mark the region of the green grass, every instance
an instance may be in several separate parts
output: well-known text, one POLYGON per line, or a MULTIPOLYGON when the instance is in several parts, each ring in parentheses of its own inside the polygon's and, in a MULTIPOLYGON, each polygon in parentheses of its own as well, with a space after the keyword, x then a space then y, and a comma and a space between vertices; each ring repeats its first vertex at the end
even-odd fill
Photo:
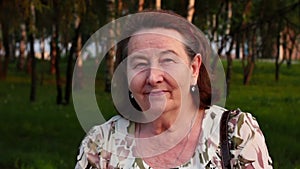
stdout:
POLYGON ((29 103, 29 84, 26 79, 25 82, 9 82, 10 81, 19 81, 18 78, 9 78, 9 81, 0 83, 0 115, 1 113, 0 128, 1 137, 0 146, 0 168, 4 169, 9 168, 20 168, 25 169, 42 168, 46 169, 57 168, 71 168, 76 158, 76 148, 80 144, 79 140, 83 137, 84 133, 79 125, 72 105, 66 106, 57 106, 55 103, 56 93, 53 85, 48 85, 38 86, 37 96, 38 100, 34 103, 29 103))
MULTIPOLYGON (((57 169, 74 168, 75 161, 77 150, 81 140, 85 134, 78 121, 72 104, 65 106, 59 106, 55 104, 56 92, 55 85, 53 76, 47 74, 44 85, 38 85, 37 96, 37 100, 34 104, 29 102, 29 97, 30 79, 28 75, 22 72, 15 72, 14 67, 10 67, 10 71, 6 81, 0 81, 0 169, 57 169)), ((227 107, 231 109, 238 107, 245 111, 251 112, 258 120, 261 127, 265 135, 269 150, 274 163, 274 168, 284 168, 288 169, 293 168, 300 168, 300 159, 298 153, 300 149, 298 142, 300 136, 298 124, 300 124, 300 119, 298 107, 300 103, 300 64, 295 64, 289 69, 282 65, 279 83, 274 81, 274 63, 257 62, 255 69, 250 85, 246 86, 242 85, 242 70, 240 61, 235 61, 229 98, 226 103, 227 107)), ((102 78, 98 76, 96 95, 101 102, 99 104, 103 112, 113 112, 112 108, 112 104, 106 104, 110 99, 108 94, 101 92, 103 88, 102 78)), ((108 113, 104 116, 109 117, 113 114, 108 113)))

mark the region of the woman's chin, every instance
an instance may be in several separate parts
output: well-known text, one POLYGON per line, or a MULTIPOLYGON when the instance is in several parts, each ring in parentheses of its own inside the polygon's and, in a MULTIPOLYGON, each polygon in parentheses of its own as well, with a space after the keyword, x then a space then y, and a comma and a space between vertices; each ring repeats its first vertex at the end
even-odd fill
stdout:
POLYGON ((145 113, 152 113, 156 114, 160 113, 161 114, 166 110, 164 105, 158 103, 156 104, 157 103, 152 103, 150 107, 144 110, 145 113))

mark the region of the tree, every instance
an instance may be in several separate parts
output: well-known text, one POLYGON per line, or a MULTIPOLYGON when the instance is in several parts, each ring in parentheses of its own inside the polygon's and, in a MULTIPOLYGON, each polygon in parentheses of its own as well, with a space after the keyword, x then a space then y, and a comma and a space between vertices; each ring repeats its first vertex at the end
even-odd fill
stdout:
MULTIPOLYGON (((106 56, 105 55, 106 67, 106 73, 105 86, 105 90, 106 92, 110 92, 111 90, 111 80, 113 75, 114 69, 115 48, 113 47, 108 51, 108 52, 106 56)), ((107 0, 107 6, 108 12, 107 21, 113 21, 115 18, 115 12, 116 14, 115 7, 115 0, 107 0)), ((109 38, 108 40, 111 45, 108 46, 113 46, 115 33, 115 29, 114 24, 111 24, 112 27, 111 28, 109 34, 110 32, 109 38)))
POLYGON ((36 66, 36 61, 34 47, 35 31, 35 6, 32 1, 30 5, 30 9, 29 26, 29 30, 30 52, 31 70, 31 82, 30 97, 30 101, 33 102, 36 100, 36 85, 37 81, 36 66))
POLYGON ((286 29, 286 31, 284 33, 286 34, 286 38, 284 40, 286 41, 284 42, 286 45, 285 50, 286 50, 285 54, 287 55, 287 67, 290 68, 291 66, 293 53, 296 51, 297 51, 296 44, 296 38, 297 38, 295 30, 294 30, 290 28, 290 24, 288 22, 286 29))
POLYGON ((144 0, 139 0, 139 4, 138 9, 139 12, 143 11, 144 7, 144 0))
POLYGON ((189 0, 188 9, 187 20, 190 22, 192 22, 195 9, 195 0, 189 0))
POLYGON ((58 1, 56 0, 54 0, 53 3, 53 16, 52 20, 54 24, 53 24, 52 28, 53 30, 51 40, 51 49, 50 53, 51 57, 51 61, 52 67, 51 65, 52 70, 53 70, 55 70, 56 88, 57 92, 56 101, 57 104, 63 104, 63 103, 62 82, 60 72, 60 59, 61 55, 59 45, 59 31, 61 20, 60 21, 62 10, 62 9, 58 1), (53 68, 53 64, 54 65, 54 69, 53 68))
MULTIPOLYGON (((291 5, 285 6, 282 8, 276 11, 277 21, 278 21, 276 25, 277 30, 276 32, 277 36, 276 37, 276 41, 275 70, 275 82, 279 81, 279 73, 280 67, 287 57, 287 43, 289 42, 293 43, 289 46, 291 46, 291 51, 293 51, 293 48, 295 41, 293 38, 286 39, 288 38, 290 31, 288 27, 292 23, 294 22, 287 18, 289 17, 290 11, 293 11, 298 8, 299 11, 300 5, 300 1, 291 5), (281 59, 280 57, 280 53, 282 53, 283 57, 281 59)), ((291 59, 292 52, 289 52, 290 56, 289 56, 291 59)), ((288 64, 292 63, 288 60, 288 64)), ((299 22, 298 20, 298 24, 300 24, 299 22)), ((300 25, 298 25, 299 29, 300 25)))
POLYGON ((161 8, 161 0, 156 0, 155 3, 156 1, 155 8, 156 10, 160 10, 161 8))
POLYGON ((16 30, 18 30, 20 23, 22 19, 23 18, 19 9, 17 5, 15 4, 19 4, 15 1, 7 1, 2 0, 4 1, 0 1, 0 23, 2 31, 2 39, 1 39, 0 37, 0 41, 2 40, 2 42, 5 53, 5 55, 3 61, 4 62, 0 61, 1 66, 0 67, 0 79, 5 79, 7 75, 7 71, 9 62, 9 60, 13 54, 12 50, 10 50, 10 46, 14 46, 10 44, 15 40, 11 40, 13 36, 10 35, 16 30), (9 16, 9 19, 7 19, 7 16, 9 16))
POLYGON ((0 79, 5 79, 7 75, 7 71, 8 67, 9 59, 10 54, 9 49, 9 28, 7 24, 5 24, 5 22, 3 18, 1 16, 1 23, 3 35, 3 44, 5 53, 3 65, 2 64, 0 61, 0 65, 1 63, 0 70, 0 79))
MULTIPOLYGON (((36 9, 41 11, 42 9, 42 5, 40 1, 39 0, 33 1, 22 1, 16 0, 16 4, 19 4, 19 9, 23 15, 22 19, 24 23, 26 24, 22 26, 22 40, 20 44, 20 58, 23 59, 21 56, 25 53, 23 53, 26 46, 26 42, 24 41, 26 37, 26 31, 28 34, 30 47, 30 51, 28 59, 28 65, 27 69, 31 76, 30 99, 31 102, 34 102, 36 99, 36 84, 37 80, 36 69, 36 61, 34 47, 34 42, 36 30, 36 14, 35 16, 36 9)), ((23 60, 21 60, 21 64, 23 64, 23 60)))
MULTIPOLYGON (((76 51, 76 58, 80 57, 79 51, 81 50, 81 42, 79 42, 80 36, 80 31, 81 23, 80 18, 81 17, 77 16, 75 22, 75 28, 74 26, 75 31, 75 35, 72 41, 72 45, 68 56, 67 70, 66 75, 66 82, 65 99, 65 103, 68 104, 70 100, 72 84, 73 68, 73 56, 76 51)), ((80 88, 78 84, 82 82, 76 81, 74 84, 76 88, 80 88)), ((79 63, 82 64, 82 63, 83 62, 79 63)), ((79 67, 81 66, 80 64, 79 67)))
MULTIPOLYGON (((226 28, 227 30, 225 31, 229 33, 228 34, 230 41, 228 50, 226 52, 227 64, 226 77, 227 91, 227 95, 229 95, 229 90, 231 82, 232 66, 232 57, 231 52, 233 48, 233 45, 235 41, 235 31, 234 29, 237 23, 236 24, 233 20, 232 22, 232 2, 227 0, 226 2, 227 20, 228 20, 226 28), (231 23, 232 25, 228 24, 231 23)), ((236 29, 238 29, 237 27, 236 29)))
MULTIPOLYGON (((44 66, 46 61, 45 60, 45 29, 43 29, 42 32, 40 42, 41 59, 43 66, 42 64, 42 69, 44 66)), ((44 72, 45 74, 44 70, 41 70, 40 84, 43 85, 44 81, 44 72)))
POLYGON ((243 11, 238 15, 243 17, 241 24, 240 30, 242 30, 240 36, 241 40, 242 38, 242 44, 241 42, 242 48, 242 57, 243 77, 243 83, 244 85, 248 85, 252 76, 255 64, 255 60, 256 56, 255 55, 255 51, 256 47, 254 46, 258 43, 256 43, 256 33, 255 35, 256 27, 254 26, 248 26, 248 25, 251 20, 251 12, 253 5, 252 1, 248 0, 244 5, 243 11))
POLYGON ((25 60, 26 56, 25 55, 26 49, 27 39, 26 26, 25 24, 21 24, 21 38, 19 46, 19 57, 17 66, 18 70, 23 70, 25 65, 25 60))

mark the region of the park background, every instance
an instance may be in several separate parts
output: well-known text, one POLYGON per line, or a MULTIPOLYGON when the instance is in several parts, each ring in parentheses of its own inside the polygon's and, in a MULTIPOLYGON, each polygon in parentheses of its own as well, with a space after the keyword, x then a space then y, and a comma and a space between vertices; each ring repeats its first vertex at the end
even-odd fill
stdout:
MULTIPOLYGON (((78 148, 85 133, 78 120, 72 103, 72 77, 76 59, 85 64, 85 60, 100 61, 89 55, 81 55, 80 50, 89 37, 102 26, 119 17, 149 9, 160 9, 171 10, 185 17, 203 31, 222 59, 226 76, 228 91, 226 107, 231 109, 240 107, 243 111, 251 112, 257 119, 265 135, 266 140, 275 168, 283 168, 292 169, 300 168, 299 143, 300 134, 299 130, 300 118, 298 109, 300 102, 300 0, 212 0, 208 1, 194 0, 89 0, 0 0, 0 139, 0 169, 57 169, 74 168, 78 148)), ((110 49, 98 70, 98 75, 96 79, 96 95, 99 106, 105 117, 109 119, 114 113, 110 92, 110 81, 114 68, 114 49, 110 49)), ((105 51, 104 44, 109 40, 98 36, 99 40, 95 45, 95 54, 105 51)), ((84 79, 75 84, 78 91, 84 84, 84 79)), ((111 36, 115 36, 118 32, 113 32, 111 36)))

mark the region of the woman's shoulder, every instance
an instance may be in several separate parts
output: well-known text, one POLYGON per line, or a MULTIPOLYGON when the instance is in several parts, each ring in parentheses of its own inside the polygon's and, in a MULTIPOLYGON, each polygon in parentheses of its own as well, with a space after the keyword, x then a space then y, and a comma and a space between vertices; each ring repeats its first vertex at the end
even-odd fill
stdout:
POLYGON ((231 110, 228 123, 228 132, 231 137, 231 141, 235 141, 235 148, 238 148, 239 146, 243 147, 243 144, 246 144, 249 139, 253 139, 255 137, 259 137, 264 139, 263 133, 261 130, 257 120, 251 113, 242 111, 239 109, 235 110, 231 110))
POLYGON ((206 117, 204 118, 208 118, 210 122, 214 122, 214 124, 218 124, 219 125, 215 125, 219 127, 222 114, 226 111, 230 111, 229 117, 228 124, 229 133, 233 133, 234 130, 240 131, 235 134, 240 134, 241 129, 242 130, 244 131, 241 133, 253 133, 252 130, 254 130, 258 132, 260 131, 258 123, 255 117, 250 113, 242 110, 238 108, 229 110, 225 108, 219 106, 213 105, 206 111, 206 117))
POLYGON ((243 123, 252 122, 254 122, 250 124, 254 126, 258 125, 255 117, 250 113, 242 110, 238 108, 229 110, 223 107, 218 106, 216 105, 212 105, 214 106, 210 106, 205 112, 205 118, 209 118, 213 120, 216 120, 220 122, 222 114, 226 111, 230 111, 229 118, 229 125, 234 125, 234 126, 238 124, 238 122, 240 126, 243 123))
POLYGON ((129 126, 131 126, 128 120, 119 115, 116 115, 109 119, 109 120, 102 124, 93 126, 86 135, 84 139, 82 140, 77 158, 77 163, 75 168, 86 168, 88 164, 88 159, 87 154, 89 153, 94 155, 99 153, 105 150, 104 147, 110 147, 109 144, 113 144, 115 143, 113 139, 124 135, 123 132, 127 133, 128 131, 129 126), (111 136, 114 135, 114 137, 111 136))
MULTIPOLYGON (((268 151, 263 133, 260 128, 256 118, 252 114, 248 112, 243 111, 239 109, 230 110, 228 125, 228 133, 230 149, 231 154, 232 158, 231 162, 233 163, 232 166, 237 166, 238 168, 242 168, 246 166, 255 166, 252 168, 271 168, 272 161, 268 153, 268 151)), ((219 142, 220 130, 220 122, 222 114, 228 109, 217 106, 211 106, 206 112, 206 118, 205 116, 206 126, 204 130, 207 134, 207 139, 215 143, 217 146, 219 142)), ((217 150, 219 148, 213 147, 217 150)))
POLYGON ((259 133, 259 134, 263 135, 263 134, 260 129, 257 119, 250 113, 245 111, 243 111, 238 108, 239 109, 231 110, 230 111, 228 123, 228 128, 229 134, 234 134, 239 137, 242 138, 251 138, 251 135, 255 133, 259 133))
POLYGON ((103 135, 107 135, 108 132, 112 130, 120 130, 125 129, 130 125, 130 121, 119 115, 112 116, 109 120, 102 124, 93 126, 89 131, 87 134, 88 135, 95 135, 99 134, 103 135))
POLYGON ((247 112, 243 112, 239 109, 237 110, 231 111, 229 120, 228 125, 229 143, 231 151, 231 155, 234 160, 232 160, 234 166, 238 166, 238 168, 243 168, 247 166, 250 166, 254 168, 272 168, 272 159, 270 158, 264 135, 260 128, 257 120, 251 113, 247 112))
POLYGON ((205 111, 204 117, 202 125, 205 126, 206 129, 213 128, 213 130, 211 129, 209 130, 214 131, 219 127, 219 123, 221 119, 222 113, 228 110, 224 108, 216 105, 212 105, 207 109, 205 111))
POLYGON ((226 111, 230 111, 229 116, 228 123, 225 125, 228 125, 228 133, 230 138, 234 141, 240 140, 238 141, 241 143, 245 143, 249 137, 250 138, 254 133, 261 134, 262 137, 264 135, 263 134, 260 129, 257 121, 255 117, 250 113, 242 111, 238 108, 236 109, 228 110, 222 107, 214 105, 205 111, 205 116, 202 123, 204 135, 208 138, 213 138, 217 143, 219 140, 220 130, 221 124, 221 120, 222 114, 226 111))

